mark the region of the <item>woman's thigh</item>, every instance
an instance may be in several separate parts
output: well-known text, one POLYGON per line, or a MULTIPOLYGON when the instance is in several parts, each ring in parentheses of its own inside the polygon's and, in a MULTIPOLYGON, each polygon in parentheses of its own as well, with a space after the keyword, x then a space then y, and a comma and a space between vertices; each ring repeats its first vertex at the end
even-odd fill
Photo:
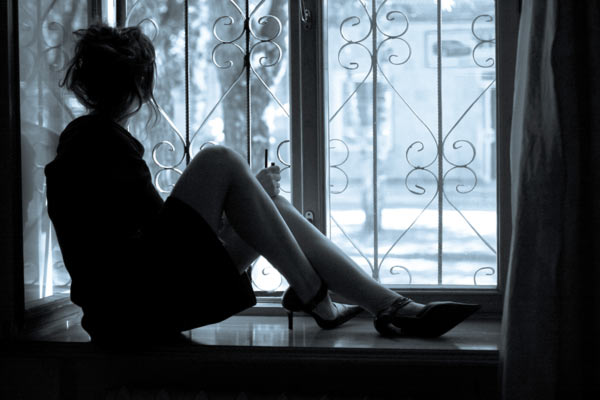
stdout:
POLYGON ((197 211, 209 225, 216 234, 218 232, 227 192, 230 185, 232 169, 240 156, 228 148, 221 146, 210 146, 198 153, 184 171, 174 188, 171 195, 187 204, 197 211))

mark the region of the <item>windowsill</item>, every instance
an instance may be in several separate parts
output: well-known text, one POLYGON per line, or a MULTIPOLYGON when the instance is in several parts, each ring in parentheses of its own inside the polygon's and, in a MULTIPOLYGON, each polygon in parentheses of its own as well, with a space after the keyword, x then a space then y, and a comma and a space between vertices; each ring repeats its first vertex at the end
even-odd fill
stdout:
MULTIPOLYGON (((352 320, 335 330, 321 330, 309 316, 295 314, 293 331, 288 330, 287 317, 280 306, 268 302, 262 303, 220 323, 199 328, 183 333, 191 345, 254 347, 267 347, 297 349, 333 349, 364 353, 384 351, 388 354, 434 354, 438 357, 442 356, 466 358, 492 363, 497 362, 500 336, 500 321, 496 319, 472 317, 438 339, 400 338, 384 338, 378 335, 372 324, 372 319, 366 314, 352 320)), ((57 308, 54 312, 54 317, 50 316, 37 327, 29 325, 29 330, 22 336, 22 341, 33 342, 74 343, 88 343, 90 338, 80 325, 81 312, 79 308, 69 303, 57 308)), ((140 337, 145 334, 141 330, 140 337)))
POLYGON ((30 374, 33 368, 56 368, 52 378, 93 394, 127 385, 138 387, 214 387, 218 389, 237 387, 241 390, 293 392, 307 390, 321 391, 315 399, 322 398, 324 393, 349 392, 356 398, 371 398, 372 394, 381 394, 383 398, 397 398, 398 389, 411 398, 430 398, 495 399, 497 395, 498 346, 500 339, 500 320, 471 318, 441 337, 434 339, 402 338, 383 338, 374 330, 371 317, 359 316, 335 330, 321 330, 308 315, 295 316, 293 331, 288 330, 286 314, 272 304, 263 304, 219 323, 195 329, 184 334, 189 340, 175 343, 114 350, 100 348, 89 342, 89 337, 79 324, 81 313, 70 314, 66 305, 63 310, 64 317, 52 320, 46 328, 34 330, 17 342, 0 344, 0 358, 8 365, 22 365, 22 374, 30 374), (264 315, 266 310, 273 315, 264 315))

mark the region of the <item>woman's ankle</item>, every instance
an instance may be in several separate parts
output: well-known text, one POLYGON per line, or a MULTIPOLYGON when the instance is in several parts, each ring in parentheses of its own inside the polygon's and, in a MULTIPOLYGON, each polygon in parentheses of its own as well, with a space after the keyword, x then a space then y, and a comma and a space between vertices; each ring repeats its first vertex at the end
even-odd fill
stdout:
POLYGON ((338 314, 338 311, 328 294, 322 301, 317 304, 313 311, 315 313, 322 318, 326 320, 331 320, 336 318, 338 314))
POLYGON ((311 274, 307 274, 302 277, 301 281, 293 285, 294 291, 302 303, 306 305, 319 303, 324 298, 328 298, 327 287, 323 287, 325 284, 316 273, 311 274))

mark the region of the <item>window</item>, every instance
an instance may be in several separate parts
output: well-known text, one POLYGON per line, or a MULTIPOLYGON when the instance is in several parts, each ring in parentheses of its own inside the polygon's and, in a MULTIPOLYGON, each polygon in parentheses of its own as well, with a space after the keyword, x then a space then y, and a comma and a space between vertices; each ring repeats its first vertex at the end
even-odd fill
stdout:
MULTIPOLYGON (((512 78, 496 80, 504 65, 511 65, 506 46, 496 50, 496 32, 503 32, 499 18, 514 29, 516 18, 493 0, 382 0, 228 1, 205 0, 139 1, 110 0, 81 2, 63 1, 19 2, 21 77, 22 129, 25 280, 28 301, 67 291, 69 282, 46 211, 42 166, 52 157, 58 134, 70 119, 84 112, 72 96, 56 87, 73 44, 70 32, 98 19, 123 25, 139 25, 153 40, 157 53, 158 78, 155 95, 162 114, 157 125, 147 129, 148 110, 144 109, 130 123, 130 131, 143 142, 156 187, 166 196, 191 157, 205 146, 224 143, 245 155, 255 171, 263 166, 265 149, 269 150, 269 159, 282 167, 283 187, 289 199, 367 272, 387 285, 418 296, 442 290, 457 296, 498 296, 502 286, 507 238, 507 165, 506 112, 512 78)), ((278 294, 287 284, 267 262, 259 259, 252 272, 255 289, 264 295, 278 294)))
POLYGON ((489 99, 496 84, 495 63, 495 1, 442 1, 439 5, 432 1, 348 1, 329 0, 327 10, 328 99, 329 115, 330 162, 333 167, 330 171, 331 189, 329 193, 332 239, 364 269, 382 282, 395 286, 426 285, 497 286, 496 251, 496 182, 487 171, 493 160, 490 149, 496 135, 496 121, 489 114, 489 99))
POLYGON ((38 300, 69 292, 70 278, 63 263, 55 233, 47 215, 44 166, 55 157, 60 132, 73 119, 85 111, 73 96, 58 85, 62 77, 74 44, 71 32, 88 25, 90 9, 86 2, 61 0, 57 1, 18 1, 19 29, 20 91, 22 182, 23 240, 25 299, 27 305, 37 304, 38 300))

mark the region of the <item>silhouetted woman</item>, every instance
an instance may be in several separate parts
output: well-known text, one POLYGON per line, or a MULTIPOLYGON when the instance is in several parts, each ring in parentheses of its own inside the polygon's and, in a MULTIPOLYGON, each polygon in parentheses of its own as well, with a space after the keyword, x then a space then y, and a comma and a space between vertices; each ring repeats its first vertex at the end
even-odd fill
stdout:
POLYGON ((163 201, 153 186, 149 170, 143 159, 144 147, 126 130, 128 119, 145 104, 154 105, 155 52, 151 41, 136 27, 118 29, 97 25, 75 32, 78 39, 74 55, 62 84, 72 91, 88 111, 87 115, 75 119, 62 131, 56 157, 46 168, 49 214, 55 227, 65 264, 72 278, 71 297, 84 311, 82 325, 95 340, 114 340, 169 337, 185 330, 220 321, 255 304, 256 300, 246 269, 260 253, 287 279, 291 287, 284 295, 282 305, 289 311, 304 311, 310 314, 322 328, 335 328, 365 309, 375 317, 375 328, 384 335, 440 336, 472 313, 479 306, 447 302, 419 304, 382 286, 365 273, 333 243, 303 218, 289 202, 279 195, 279 167, 268 167, 254 177, 245 161, 235 152, 223 146, 208 147, 197 154, 182 174, 167 200, 163 201), (348 306, 332 302, 328 291, 336 292, 359 306, 348 306))

